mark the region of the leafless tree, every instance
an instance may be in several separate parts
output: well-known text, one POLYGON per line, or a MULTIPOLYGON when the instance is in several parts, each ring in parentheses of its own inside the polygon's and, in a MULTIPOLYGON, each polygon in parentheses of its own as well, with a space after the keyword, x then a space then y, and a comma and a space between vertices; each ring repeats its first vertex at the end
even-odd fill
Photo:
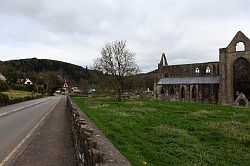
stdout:
POLYGON ((94 62, 94 68, 103 72, 109 74, 116 92, 118 100, 121 101, 121 96, 123 92, 124 80, 126 76, 137 74, 139 72, 139 68, 135 61, 135 53, 134 53, 127 49, 126 45, 126 41, 113 41, 115 42, 106 43, 102 49, 101 52, 101 57, 96 59, 94 62))

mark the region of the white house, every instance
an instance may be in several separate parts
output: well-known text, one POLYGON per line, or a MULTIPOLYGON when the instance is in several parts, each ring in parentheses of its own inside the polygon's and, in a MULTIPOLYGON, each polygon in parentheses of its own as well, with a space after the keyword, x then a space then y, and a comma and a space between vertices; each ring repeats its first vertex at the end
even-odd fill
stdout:
POLYGON ((23 84, 28 85, 32 85, 33 84, 31 80, 30 79, 26 79, 25 83, 23 84))
POLYGON ((5 76, 0 73, 0 80, 5 81, 7 80, 5 76))
POLYGON ((71 90, 75 93, 80 93, 82 91, 77 87, 72 87, 71 90))

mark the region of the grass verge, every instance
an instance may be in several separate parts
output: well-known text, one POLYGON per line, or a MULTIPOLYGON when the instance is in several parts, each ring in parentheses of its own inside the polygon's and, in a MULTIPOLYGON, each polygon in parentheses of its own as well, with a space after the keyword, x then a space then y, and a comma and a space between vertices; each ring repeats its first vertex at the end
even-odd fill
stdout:
POLYGON ((2 92, 8 95, 10 99, 22 98, 33 95, 31 93, 31 92, 22 91, 16 90, 8 90, 10 91, 2 92))
MULTIPOLYGON (((8 95, 10 99, 22 98, 27 97, 32 97, 32 93, 30 92, 25 91, 13 90, 9 90, 5 92, 2 92, 8 95)), ((34 95, 40 95, 42 94, 37 94, 37 93, 34 95)))
POLYGON ((226 106, 207 104, 168 101, 150 100, 127 100, 120 102, 115 101, 109 98, 101 97, 73 97, 72 99, 104 133, 119 150, 133 165, 153 165, 157 166, 174 165, 250 165, 250 109, 243 109, 226 106))

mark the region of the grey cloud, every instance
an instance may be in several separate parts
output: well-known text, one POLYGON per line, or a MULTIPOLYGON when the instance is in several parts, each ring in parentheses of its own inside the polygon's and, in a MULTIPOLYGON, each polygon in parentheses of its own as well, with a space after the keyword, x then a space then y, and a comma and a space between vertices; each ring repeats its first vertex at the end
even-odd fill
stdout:
POLYGON ((149 71, 156 68, 162 52, 166 52, 170 64, 199 62, 208 61, 216 61, 218 58, 218 48, 226 46, 237 31, 242 30, 248 37, 250 34, 249 28, 250 24, 249 19, 250 13, 248 9, 250 1, 246 0, 233 1, 197 0, 190 1, 182 0, 171 1, 169 0, 138 0, 134 1, 130 0, 126 1, 122 0, 94 0, 90 1, 80 0, 2 0, 0 4, 0 20, 3 24, 0 28, 0 60, 4 60, 14 58, 26 57, 51 58, 68 61, 80 65, 90 65, 99 54, 101 48, 104 43, 114 40, 127 40, 128 47, 136 53, 136 58, 143 71, 149 71))

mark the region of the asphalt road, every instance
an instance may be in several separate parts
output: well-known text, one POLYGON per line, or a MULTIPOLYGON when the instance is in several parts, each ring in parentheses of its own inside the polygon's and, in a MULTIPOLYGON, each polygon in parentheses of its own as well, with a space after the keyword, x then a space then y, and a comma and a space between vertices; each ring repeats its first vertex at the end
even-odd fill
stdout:
POLYGON ((63 96, 56 96, 34 100, 20 103, 4 107, 0 107, 0 164, 1 166, 3 161, 7 161, 8 158, 11 158, 14 153, 18 150, 20 145, 25 141, 32 132, 43 120, 60 100, 63 96))

